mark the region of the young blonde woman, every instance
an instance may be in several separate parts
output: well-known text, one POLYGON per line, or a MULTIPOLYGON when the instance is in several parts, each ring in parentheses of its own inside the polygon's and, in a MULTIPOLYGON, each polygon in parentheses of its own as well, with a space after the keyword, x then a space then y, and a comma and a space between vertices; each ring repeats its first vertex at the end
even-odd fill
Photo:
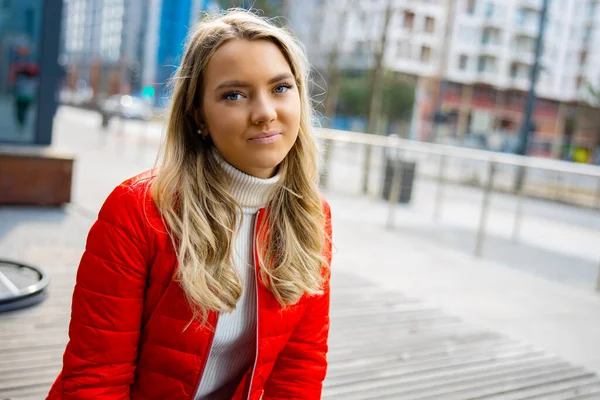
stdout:
POLYGON ((331 258, 330 210, 317 191, 316 145, 311 128, 311 111, 307 88, 308 71, 306 58, 299 43, 287 32, 248 12, 236 10, 203 18, 191 34, 176 78, 165 143, 158 168, 124 182, 110 194, 90 232, 79 269, 74 293, 68 343, 64 355, 62 371, 52 388, 48 399, 319 399, 325 374, 329 315, 329 265, 331 258))

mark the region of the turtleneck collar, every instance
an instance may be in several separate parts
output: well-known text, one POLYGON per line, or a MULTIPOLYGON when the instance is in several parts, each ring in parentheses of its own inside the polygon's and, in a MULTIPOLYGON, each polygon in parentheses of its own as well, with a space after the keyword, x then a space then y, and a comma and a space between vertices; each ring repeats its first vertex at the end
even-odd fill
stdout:
POLYGON ((276 186, 280 179, 280 175, 278 174, 271 178, 265 179, 255 177, 247 174, 239 170, 230 164, 221 156, 219 152, 215 148, 214 154, 221 167, 231 179, 231 185, 230 189, 231 193, 242 209, 244 214, 254 214, 261 208, 265 207, 272 189, 276 186))

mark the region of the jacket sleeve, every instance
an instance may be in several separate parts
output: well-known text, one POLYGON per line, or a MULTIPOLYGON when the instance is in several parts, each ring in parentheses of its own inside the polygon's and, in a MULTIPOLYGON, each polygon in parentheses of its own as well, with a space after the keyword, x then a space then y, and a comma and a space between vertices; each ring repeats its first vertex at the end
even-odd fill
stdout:
POLYGON ((324 269, 327 279, 324 284, 322 295, 307 298, 308 303, 304 314, 285 347, 279 355, 270 376, 265 383, 263 400, 317 400, 321 398, 322 386, 326 375, 327 365, 328 338, 330 323, 329 313, 330 303, 330 291, 329 272, 332 254, 332 239, 331 217, 329 205, 323 200, 326 222, 326 240, 324 252, 327 262, 324 269))
POLYGON ((71 320, 69 327, 69 339, 63 359, 63 369, 59 378, 63 399, 108 399, 113 400, 130 398, 129 391, 134 379, 147 272, 148 248, 146 241, 144 215, 139 197, 129 186, 121 185, 115 189, 107 199, 88 235, 85 251, 80 262, 73 296, 71 320))

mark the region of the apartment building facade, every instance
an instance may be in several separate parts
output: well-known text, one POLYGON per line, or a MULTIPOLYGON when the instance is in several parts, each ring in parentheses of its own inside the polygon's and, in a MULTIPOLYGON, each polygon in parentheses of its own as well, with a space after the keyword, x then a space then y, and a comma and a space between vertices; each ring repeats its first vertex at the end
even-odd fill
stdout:
MULTIPOLYGON (((308 27, 295 28, 303 40, 319 50, 308 48, 313 63, 324 71, 328 55, 334 47, 340 52, 339 67, 346 69, 372 69, 374 48, 380 42, 387 8, 392 10, 384 53, 384 64, 387 70, 418 77, 417 101, 411 137, 430 140, 437 134, 461 137, 468 133, 485 134, 492 132, 513 135, 520 128, 529 82, 529 74, 535 58, 535 44, 539 31, 539 19, 544 0, 378 0, 364 1, 342 0, 314 0, 312 35, 307 37, 308 27), (436 132, 432 129, 432 114, 438 102, 437 97, 440 78, 445 82, 440 102, 442 109, 451 121, 436 132), (342 21, 344 8, 348 9, 347 20, 342 21)), ((551 0, 547 20, 540 74, 536 88, 538 98, 533 117, 536 127, 535 139, 543 145, 543 152, 556 153, 564 135, 593 147, 594 132, 576 132, 572 120, 577 113, 576 103, 589 99, 587 83, 600 84, 600 0, 551 0)))
POLYGON ((147 31, 153 28, 145 23, 149 18, 150 9, 144 0, 64 0, 61 60, 68 70, 72 85, 80 79, 88 83, 94 92, 118 93, 122 91, 134 91, 140 88, 143 65, 141 61, 145 50, 142 39, 147 31))
MULTIPOLYGON (((449 82, 443 106, 458 115, 457 130, 459 134, 466 132, 484 132, 515 133, 521 126, 526 98, 530 85, 530 72, 535 60, 535 46, 539 31, 539 22, 544 0, 475 1, 471 0, 458 0, 444 77, 449 82)), ((597 0, 552 0, 549 4, 541 60, 541 66, 536 89, 537 99, 533 117, 535 125, 534 152, 558 156, 564 143, 574 141, 592 148, 597 146, 595 132, 580 125, 579 132, 575 130, 576 104, 590 99, 588 84, 600 85, 600 66, 597 62, 600 56, 599 36, 600 10, 597 0)))
POLYGON ((64 64, 70 68, 71 86, 75 86, 75 81, 82 80, 92 87, 94 92, 106 95, 125 92, 139 94, 145 86, 153 86, 160 99, 168 95, 167 82, 177 67, 189 29, 197 22, 200 12, 210 9, 218 9, 218 5, 213 1, 207 0, 65 0, 62 57, 64 64))

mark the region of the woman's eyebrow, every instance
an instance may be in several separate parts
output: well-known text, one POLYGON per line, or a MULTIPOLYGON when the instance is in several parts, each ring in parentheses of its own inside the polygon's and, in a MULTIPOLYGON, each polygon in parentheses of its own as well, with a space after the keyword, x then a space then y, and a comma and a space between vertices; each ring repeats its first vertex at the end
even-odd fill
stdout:
MULTIPOLYGON (((249 83, 244 81, 236 80, 230 80, 223 82, 217 86, 215 90, 218 91, 225 88, 229 88, 248 87, 253 86, 249 83)), ((277 75, 269 80, 266 84, 272 84, 279 81, 286 79, 292 79, 293 75, 289 72, 285 72, 277 75)))

